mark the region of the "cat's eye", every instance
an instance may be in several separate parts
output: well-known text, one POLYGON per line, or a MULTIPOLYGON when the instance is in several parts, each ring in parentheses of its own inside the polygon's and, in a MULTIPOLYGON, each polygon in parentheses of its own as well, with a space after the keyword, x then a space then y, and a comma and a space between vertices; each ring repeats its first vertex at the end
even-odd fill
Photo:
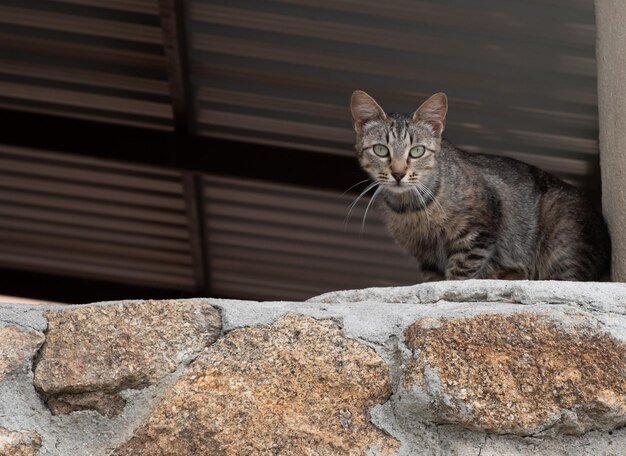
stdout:
POLYGON ((410 157, 415 158, 419 158, 423 156, 425 152, 425 147, 423 146, 418 146, 411 148, 409 152, 410 157))
POLYGON ((389 150, 387 146, 381 144, 377 144, 373 146, 373 150, 376 155, 380 157, 385 157, 389 155, 389 150))

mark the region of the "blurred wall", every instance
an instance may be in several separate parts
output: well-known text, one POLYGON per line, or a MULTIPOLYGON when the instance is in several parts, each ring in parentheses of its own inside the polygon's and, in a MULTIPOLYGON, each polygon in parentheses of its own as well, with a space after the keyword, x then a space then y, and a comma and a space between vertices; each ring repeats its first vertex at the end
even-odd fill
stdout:
POLYGON ((602 179, 602 196, 604 213, 610 228, 613 245, 612 279, 616 281, 626 281, 626 206, 626 2, 622 0, 596 0, 598 87, 600 138, 600 156, 602 179))

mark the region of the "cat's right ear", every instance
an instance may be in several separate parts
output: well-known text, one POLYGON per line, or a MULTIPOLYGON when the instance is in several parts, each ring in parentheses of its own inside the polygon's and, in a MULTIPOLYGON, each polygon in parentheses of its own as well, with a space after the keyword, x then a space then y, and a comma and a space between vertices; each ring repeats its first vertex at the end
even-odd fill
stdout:
POLYGON ((445 93, 440 92, 433 95, 427 100, 416 110, 412 116, 413 122, 422 121, 428 123, 435 134, 440 136, 443 131, 445 124, 448 105, 447 97, 445 93))
POLYGON ((351 99, 351 109, 353 120, 353 127, 357 132, 361 132, 363 127, 367 122, 375 120, 383 121, 388 118, 382 108, 377 104, 375 100, 363 91, 358 90, 353 92, 351 99))

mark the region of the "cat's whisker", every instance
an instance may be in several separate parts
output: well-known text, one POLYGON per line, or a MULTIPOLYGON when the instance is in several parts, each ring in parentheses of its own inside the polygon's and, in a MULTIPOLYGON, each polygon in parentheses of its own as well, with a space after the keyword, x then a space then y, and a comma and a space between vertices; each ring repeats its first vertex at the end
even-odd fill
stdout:
POLYGON ((428 192, 428 193, 431 197, 433 201, 439 208, 443 214, 445 218, 447 218, 447 214, 445 210, 442 205, 441 205, 432 191, 428 187, 424 185, 424 190, 428 192))
POLYGON ((432 191, 426 185, 419 182, 416 182, 416 186, 420 188, 420 190, 424 191, 432 200, 435 205, 440 209, 443 214, 446 219, 447 215, 445 211, 441 205, 437 200, 436 197, 432 191))
POLYGON ((356 198, 351 205, 347 214, 344 220, 344 232, 346 232, 350 217, 352 211, 360 199, 368 192, 373 188, 379 185, 380 185, 378 181, 376 181, 369 184, 356 198))
POLYGON ((424 208, 424 213, 426 217, 427 223, 430 227, 430 221, 429 217, 428 212, 426 209, 426 205, 424 200, 419 191, 416 187, 411 187, 414 191, 414 192, 417 196, 421 202, 421 203, 424 208))
POLYGON ((366 220, 369 209, 377 197, 382 188, 383 187, 379 186, 374 193, 367 206, 363 217, 360 232, 361 235, 363 233, 366 220))
POLYGON ((426 185, 419 183, 421 182, 416 182, 416 187, 427 196, 431 198, 432 202, 436 205, 441 209, 441 207, 435 199, 433 194, 424 186, 426 185))
POLYGON ((350 187, 339 196, 338 198, 340 198, 343 196, 351 190, 361 184, 370 180, 371 179, 365 179, 359 182, 358 182, 350 187))

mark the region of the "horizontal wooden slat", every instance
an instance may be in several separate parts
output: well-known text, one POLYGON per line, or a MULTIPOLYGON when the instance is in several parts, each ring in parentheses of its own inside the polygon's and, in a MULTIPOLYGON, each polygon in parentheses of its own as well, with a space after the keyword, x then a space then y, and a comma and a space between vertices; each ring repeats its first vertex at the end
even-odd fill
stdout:
POLYGON ((61 195, 73 196, 78 195, 83 198, 88 198, 96 201, 109 201, 123 203, 130 203, 150 207, 159 207, 164 209, 179 210, 183 210, 183 204, 178 198, 160 196, 149 193, 131 192, 120 189, 110 188, 107 186, 87 185, 83 183, 68 183, 61 181, 47 181, 30 177, 22 176, 18 176, 10 172, 7 174, 0 172, 1 185, 5 188, 29 190, 33 188, 33 183, 36 181, 37 188, 41 191, 61 195))
POLYGON ((51 237, 71 237, 88 241, 109 243, 120 246, 137 246, 156 250, 189 253, 190 245, 183 239, 173 239, 165 237, 151 236, 147 236, 143 234, 118 232, 103 229, 91 228, 87 230, 81 227, 76 227, 61 223, 55 223, 49 222, 45 224, 41 224, 36 220, 18 217, 8 218, 4 217, 0 219, 0 228, 12 230, 18 232, 28 232, 41 234, 45 234, 51 237))
POLYGON ((89 169, 97 168, 102 171, 106 171, 116 174, 122 175, 130 173, 140 177, 151 177, 159 180, 168 181, 177 181, 181 178, 178 171, 169 169, 162 167, 143 165, 129 162, 120 162, 109 159, 97 158, 93 157, 88 154, 80 155, 75 154, 71 155, 52 150, 42 150, 18 146, 13 146, 4 144, 0 144, 0 154, 9 157, 18 157, 39 160, 46 162, 53 160, 58 164, 66 164, 71 166, 82 165, 89 169))
POLYGON ((100 0, 50 0, 54 2, 85 6, 89 6, 124 11, 154 15, 158 14, 158 8, 156 2, 153 0, 108 0, 104 1, 100 0))
POLYGON ((60 256, 70 255, 74 252, 92 256, 93 262, 99 262, 106 258, 110 261, 127 264, 136 260, 146 260, 146 264, 139 267, 143 269, 148 269, 180 265, 188 266, 192 263, 188 253, 175 253, 153 249, 140 248, 135 246, 118 245, 107 242, 91 240, 87 241, 64 235, 56 235, 51 249, 50 236, 45 234, 34 234, 23 231, 19 232, 0 228, 0 242, 3 246, 26 244, 46 250, 58 251, 60 256))
POLYGON ((181 192, 181 183, 164 179, 146 178, 140 175, 132 177, 120 172, 115 173, 86 167, 69 166, 68 164, 58 164, 45 161, 34 162, 30 160, 20 160, 15 157, 4 157, 0 149, 0 169, 31 176, 38 179, 55 178, 61 178, 68 181, 79 182, 83 185, 96 182, 104 186, 123 188, 130 190, 141 189, 146 192, 153 192, 165 196, 181 192))
POLYGON ((0 33, 0 41, 3 45, 4 50, 23 53, 24 57, 30 55, 32 59, 52 56, 57 58, 115 66, 121 66, 155 72, 160 70, 165 72, 165 60, 162 54, 155 54, 120 48, 115 48, 78 42, 74 42, 41 38, 35 35, 14 35, 6 33, 0 33))
POLYGON ((6 94, 13 98, 17 99, 30 100, 34 98, 41 102, 62 104, 73 107, 91 107, 96 106, 100 109, 135 114, 147 114, 159 118, 167 118, 171 117, 171 109, 169 105, 162 103, 157 103, 117 97, 92 94, 83 92, 49 88, 30 85, 5 82, 0 81, 0 94, 6 94))
POLYGON ((23 251, 13 252, 0 251, 0 263, 4 266, 19 269, 26 269, 36 272, 53 272, 57 274, 64 274, 101 280, 133 284, 143 283, 152 286, 166 288, 181 288, 189 290, 193 290, 193 282, 189 281, 187 277, 180 277, 170 273, 166 274, 143 271, 136 271, 131 274, 129 270, 125 270, 116 265, 110 266, 94 264, 89 262, 81 263, 77 261, 73 261, 71 266, 66 260, 45 257, 24 255, 23 251))
POLYGON ((129 220, 139 220, 172 225, 186 226, 186 219, 183 213, 171 213, 122 204, 95 203, 75 198, 60 197, 38 194, 33 192, 15 191, 10 191, 2 188, 0 183, 0 202, 8 202, 33 207, 41 207, 53 211, 65 211, 74 212, 79 211, 83 214, 129 220))
POLYGON ((26 2, 10 0, 0 6, 0 44, 0 106, 56 116, 94 120, 102 122, 168 130, 172 130, 172 115, 157 0, 107 0, 100 2, 88 0, 33 0, 26 2))
POLYGON ((0 74, 5 74, 25 77, 38 78, 42 80, 57 81, 68 83, 78 83, 95 87, 111 88, 157 95, 169 95, 169 90, 166 81, 156 80, 148 78, 121 74, 109 74, 98 71, 75 68, 70 68, 32 62, 7 59, 0 61, 0 74))
POLYGON ((101 159, 79 157, 12 146, 0 146, 0 267, 22 269, 70 276, 169 289, 195 290, 195 286, 188 222, 186 216, 181 173, 138 165, 126 165, 101 159))
POLYGON ((152 27, 106 20, 57 13, 29 8, 19 8, 0 5, 0 23, 67 32, 133 41, 157 44, 161 43, 160 30, 156 27, 152 27))
POLYGON ((162 225, 157 225, 139 221, 116 220, 106 217, 96 217, 75 213, 56 211, 47 211, 43 208, 29 207, 19 205, 0 203, 0 216, 10 217, 13 214, 19 217, 25 217, 42 222, 65 223, 72 226, 103 228, 122 232, 141 233, 148 235, 165 236, 175 238, 185 238, 186 232, 177 227, 162 225))

